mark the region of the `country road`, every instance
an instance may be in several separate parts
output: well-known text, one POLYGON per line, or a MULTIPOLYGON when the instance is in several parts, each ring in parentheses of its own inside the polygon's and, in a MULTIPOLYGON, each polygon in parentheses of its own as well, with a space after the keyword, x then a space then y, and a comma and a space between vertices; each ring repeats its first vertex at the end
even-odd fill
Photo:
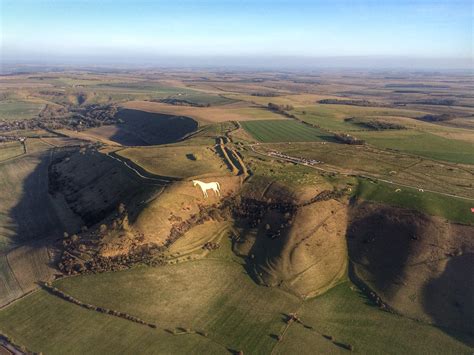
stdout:
POLYGON ((462 199, 470 201, 474 201, 474 198, 467 197, 433 190, 427 189, 423 187, 415 186, 410 185, 401 183, 395 183, 392 181, 362 174, 355 172, 347 173, 332 169, 318 167, 316 166, 301 162, 299 158, 293 157, 287 158, 261 152, 255 149, 255 145, 261 145, 259 144, 250 144, 246 146, 248 146, 254 153, 275 159, 287 161, 306 166, 320 171, 348 176, 356 176, 364 178, 378 181, 394 185, 419 190, 423 190, 424 192, 428 192, 440 195, 462 199))

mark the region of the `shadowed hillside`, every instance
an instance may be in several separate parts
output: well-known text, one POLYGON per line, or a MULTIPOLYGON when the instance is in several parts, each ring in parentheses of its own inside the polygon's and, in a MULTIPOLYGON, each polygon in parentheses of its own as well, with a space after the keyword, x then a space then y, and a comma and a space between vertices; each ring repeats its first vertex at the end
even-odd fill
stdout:
POLYGON ((355 276, 367 284, 386 302, 397 311, 408 316, 434 323, 472 345, 473 341, 473 311, 474 307, 472 271, 474 267, 472 236, 474 235, 474 227, 450 223, 440 218, 428 216, 415 211, 367 203, 352 207, 350 223, 347 234, 349 257, 354 266, 355 276))
POLYGON ((197 129, 198 123, 193 119, 186 117, 162 114, 130 109, 121 109, 115 116, 122 122, 115 125, 109 125, 91 129, 85 131, 85 133, 106 138, 125 146, 140 146, 155 145, 173 143, 180 140, 197 129))

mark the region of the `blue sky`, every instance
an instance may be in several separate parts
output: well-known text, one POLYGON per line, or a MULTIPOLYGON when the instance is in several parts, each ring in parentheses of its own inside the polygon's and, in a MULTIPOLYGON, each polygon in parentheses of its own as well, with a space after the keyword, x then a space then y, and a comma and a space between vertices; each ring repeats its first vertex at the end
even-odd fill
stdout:
POLYGON ((301 1, 257 0, 251 1, 219 0, 200 1, 178 0, 171 1, 75 0, 1 0, 1 43, 3 58, 22 58, 48 56, 69 57, 113 57, 121 56, 150 58, 164 56, 276 56, 309 57, 394 56, 428 58, 472 58, 473 14, 471 1, 446 0, 382 1, 365 0, 301 1))

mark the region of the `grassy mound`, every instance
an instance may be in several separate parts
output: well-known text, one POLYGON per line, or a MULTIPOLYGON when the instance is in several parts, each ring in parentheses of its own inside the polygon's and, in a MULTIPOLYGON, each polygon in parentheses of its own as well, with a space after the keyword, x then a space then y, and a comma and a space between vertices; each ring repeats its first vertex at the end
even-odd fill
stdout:
MULTIPOLYGON (((148 204, 143 209, 133 222, 134 229, 139 233, 144 235, 148 241, 159 245, 163 245, 169 240, 175 240, 174 235, 178 236, 181 231, 191 226, 190 221, 197 217, 201 209, 220 203, 220 198, 211 191, 209 191, 209 198, 204 198, 200 188, 197 186, 195 187, 191 181, 184 181, 182 182, 177 182, 172 185, 167 187, 160 195, 148 204)), ((204 182, 216 181, 220 183, 222 196, 229 196, 235 194, 240 188, 240 178, 236 177, 203 178, 204 182)))
POLYGON ((344 235, 346 227, 346 218, 347 210, 345 205, 334 200, 330 200, 313 204, 299 208, 294 215, 272 211, 266 214, 257 233, 254 243, 249 252, 257 278, 264 284, 273 287, 278 286, 303 298, 312 297, 322 293, 339 281, 346 274, 347 258, 346 245, 344 235))
POLYGON ((467 332, 472 331, 474 282, 471 270, 474 266, 474 250, 471 240, 474 231, 474 227, 452 224, 441 219, 424 215, 415 211, 382 206, 373 204, 364 204, 354 207, 348 232, 348 240, 349 256, 354 265, 355 275, 364 280, 385 300, 397 310, 412 317, 427 320, 453 331, 467 332))
POLYGON ((167 146, 165 147, 150 147, 128 148, 117 152, 118 155, 130 160, 150 172, 157 175, 174 177, 179 178, 189 178, 194 176, 227 174, 227 170, 223 162, 210 147, 200 146, 167 146))

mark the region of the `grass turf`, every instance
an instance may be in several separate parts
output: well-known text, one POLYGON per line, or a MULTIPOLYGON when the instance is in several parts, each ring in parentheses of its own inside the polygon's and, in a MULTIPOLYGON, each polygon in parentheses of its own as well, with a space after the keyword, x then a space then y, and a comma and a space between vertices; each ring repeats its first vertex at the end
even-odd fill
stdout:
POLYGON ((373 183, 365 179, 360 179, 355 196, 362 199, 385 203, 399 207, 415 209, 428 214, 440 216, 452 221, 467 224, 474 224, 474 215, 470 209, 473 205, 472 201, 426 192, 421 192, 415 189, 400 187, 401 192, 394 192, 399 186, 380 182, 373 183))
POLYGON ((227 174, 226 168, 222 160, 209 148, 201 146, 168 146, 166 147, 150 147, 128 148, 117 152, 121 156, 127 158, 151 173, 163 176, 169 176, 181 178, 185 178, 207 174, 227 174))
POLYGON ((141 267, 133 270, 64 279, 56 285, 83 301, 123 311, 157 323, 158 330, 73 305, 43 291, 39 291, 0 311, 0 328, 18 343, 25 345, 32 350, 54 354, 67 352, 80 353, 126 352, 155 353, 192 352, 225 353, 226 348, 252 353, 287 353, 297 348, 299 353, 310 354, 316 351, 338 353, 345 351, 340 344, 352 344, 356 352, 377 354, 396 353, 400 348, 407 353, 446 353, 469 354, 471 349, 435 327, 381 311, 370 303, 357 289, 346 282, 337 286, 322 296, 302 302, 276 289, 256 286, 236 261, 216 257, 207 259, 158 268, 141 267), (205 331, 209 338, 194 335, 173 335, 165 330, 179 327, 205 331), (279 343, 276 338, 286 329, 285 318, 289 312, 297 312, 303 324, 292 323, 279 343), (393 349, 387 344, 400 344, 393 349), (330 341, 324 335, 334 337, 330 341))
POLYGON ((39 112, 44 105, 39 103, 34 102, 22 101, 2 101, 0 104, 0 119, 12 120, 29 119, 35 117, 39 112))
POLYGON ((321 141, 330 139, 329 135, 313 127, 307 126, 296 121, 284 120, 265 120, 263 121, 251 121, 241 122, 244 129, 248 132, 256 139, 262 142, 302 142, 321 141))
POLYGON ((369 132, 359 133, 358 137, 365 140, 369 143, 381 148, 387 148, 399 151, 429 158, 457 163, 474 164, 474 145, 468 142, 452 139, 442 137, 428 133, 406 130, 401 131, 383 132, 369 132))

